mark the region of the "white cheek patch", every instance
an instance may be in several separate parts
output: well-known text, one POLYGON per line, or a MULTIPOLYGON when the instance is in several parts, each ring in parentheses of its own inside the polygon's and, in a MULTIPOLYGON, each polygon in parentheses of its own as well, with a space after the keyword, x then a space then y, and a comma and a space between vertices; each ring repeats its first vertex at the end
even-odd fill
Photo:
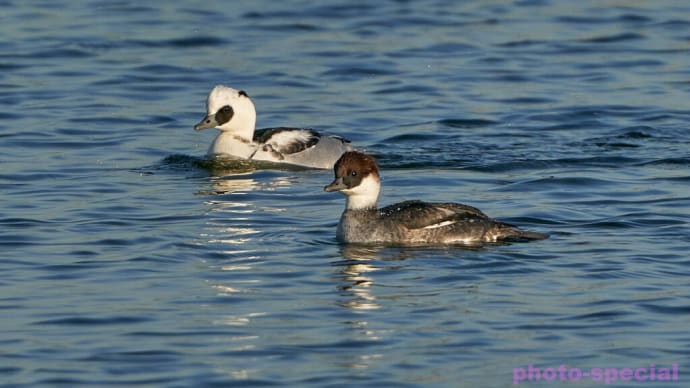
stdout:
POLYGON ((379 197, 378 196, 380 189, 380 184, 379 180, 372 175, 367 175, 362 179, 358 185, 349 189, 353 193, 362 195, 373 196, 379 197))
POLYGON ((352 210, 361 209, 375 208, 380 189, 380 184, 378 178, 372 175, 368 175, 362 179, 359 185, 345 190, 341 190, 348 198, 347 208, 352 210))
POLYGON ((440 223, 429 225, 424 227, 423 229, 434 229, 443 227, 457 223, 455 222, 457 221, 447 220, 449 221, 444 221, 440 223))

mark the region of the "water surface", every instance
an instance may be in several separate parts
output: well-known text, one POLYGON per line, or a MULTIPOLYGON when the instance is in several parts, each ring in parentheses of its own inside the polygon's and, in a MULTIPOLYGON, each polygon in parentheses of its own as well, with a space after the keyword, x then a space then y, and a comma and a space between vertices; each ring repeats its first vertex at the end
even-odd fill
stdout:
MULTIPOLYGON (((0 1, 0 273, 0 346, 1 381, 8 386, 233 386, 237 385, 348 386, 511 386, 515 367, 631 368, 679 364, 681 379, 688 376, 690 268, 687 253, 690 237, 690 113, 689 6, 683 2, 551 1, 473 2, 236 2, 216 6, 207 2, 22 2, 0 1), (470 203, 496 218, 552 236, 541 242, 472 248, 353 247, 336 244, 335 229, 345 199, 322 191, 333 172, 204 161, 203 156, 214 131, 194 132, 191 127, 205 114, 205 95, 218 82, 248 91, 257 105, 259 126, 306 126, 343 135, 378 158, 383 177, 382 205, 413 198, 470 203)), ((584 378, 577 385, 602 386, 584 378)))

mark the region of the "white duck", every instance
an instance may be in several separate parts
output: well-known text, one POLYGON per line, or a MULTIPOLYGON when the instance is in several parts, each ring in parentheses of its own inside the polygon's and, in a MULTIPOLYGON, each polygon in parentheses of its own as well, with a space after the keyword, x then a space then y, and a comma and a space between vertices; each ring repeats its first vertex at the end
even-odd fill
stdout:
POLYGON ((315 168, 330 169, 343 153, 353 149, 349 140, 333 135, 325 135, 311 129, 280 127, 255 130, 256 120, 256 112, 254 104, 246 92, 218 84, 209 93, 207 101, 207 116, 193 127, 197 131, 209 128, 216 128, 220 131, 208 150, 208 156, 227 155, 248 159, 276 162, 315 168))

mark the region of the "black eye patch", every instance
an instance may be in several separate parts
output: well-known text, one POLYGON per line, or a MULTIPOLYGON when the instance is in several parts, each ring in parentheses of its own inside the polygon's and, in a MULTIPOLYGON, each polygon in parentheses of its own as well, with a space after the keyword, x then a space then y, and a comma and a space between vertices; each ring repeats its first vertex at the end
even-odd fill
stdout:
POLYGON ((234 111, 232 107, 228 105, 225 105, 215 113, 215 118, 218 125, 222 125, 226 123, 231 120, 234 114, 234 111))
POLYGON ((352 170, 347 173, 343 178, 343 182, 348 188, 352 188, 357 186, 361 183, 362 177, 358 174, 356 170, 352 170))

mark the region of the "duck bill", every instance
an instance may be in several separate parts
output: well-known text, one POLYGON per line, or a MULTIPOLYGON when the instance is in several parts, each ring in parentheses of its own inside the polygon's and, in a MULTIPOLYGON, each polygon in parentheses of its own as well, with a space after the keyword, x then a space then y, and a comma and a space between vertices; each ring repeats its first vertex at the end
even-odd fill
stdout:
POLYGON ((194 130, 199 131, 204 130, 202 129, 214 128, 218 126, 218 124, 215 118, 215 115, 209 115, 205 117, 202 120, 194 126, 194 130))
POLYGON ((330 184, 324 187, 324 191, 328 192, 339 191, 346 189, 347 189, 347 187, 343 181, 342 177, 336 179, 330 184))

